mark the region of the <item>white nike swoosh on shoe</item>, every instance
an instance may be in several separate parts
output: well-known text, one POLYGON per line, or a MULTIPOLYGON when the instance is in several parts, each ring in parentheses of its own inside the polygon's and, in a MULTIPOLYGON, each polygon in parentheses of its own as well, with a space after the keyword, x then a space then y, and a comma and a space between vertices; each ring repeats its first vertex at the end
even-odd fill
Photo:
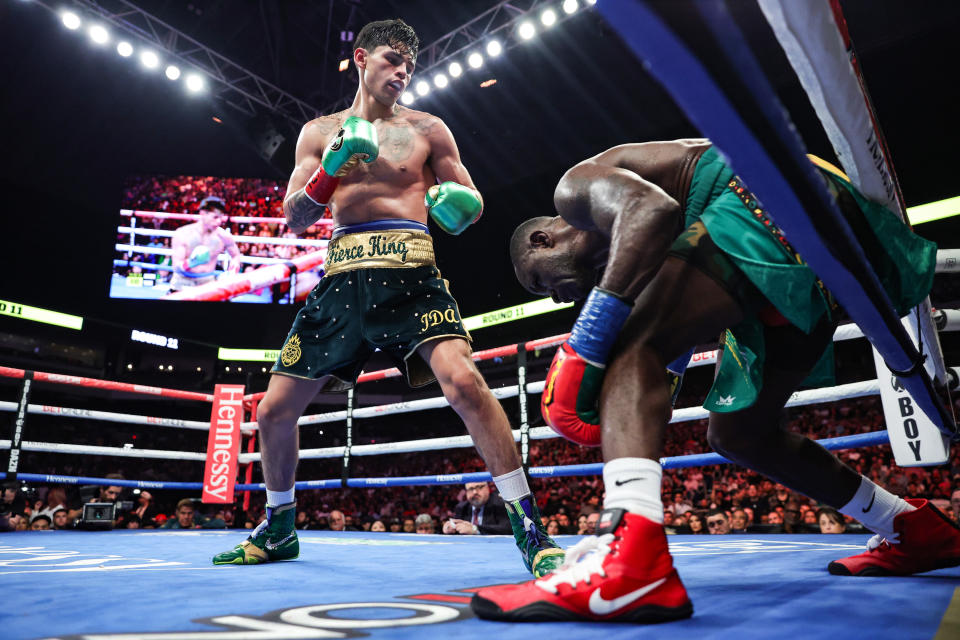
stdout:
POLYGON ((630 604, 665 583, 667 578, 666 577, 619 597, 609 600, 605 600, 600 593, 601 589, 599 588, 592 593, 588 603, 590 611, 594 614, 601 616, 609 614, 630 604))
POLYGON ((275 543, 271 543, 269 540, 265 542, 265 548, 271 551, 275 550, 288 541, 295 537, 295 533, 293 533, 279 541, 275 543))

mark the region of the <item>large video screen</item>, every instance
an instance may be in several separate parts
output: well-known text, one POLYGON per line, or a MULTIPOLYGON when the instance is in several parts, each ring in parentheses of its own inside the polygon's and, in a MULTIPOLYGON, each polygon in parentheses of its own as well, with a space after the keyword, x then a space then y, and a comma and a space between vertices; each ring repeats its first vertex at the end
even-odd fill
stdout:
POLYGON ((247 178, 224 178, 205 176, 136 176, 127 180, 124 187, 117 231, 109 297, 182 301, 223 301, 257 303, 290 303, 304 298, 322 275, 322 265, 332 228, 329 213, 298 237, 286 227, 282 207, 285 185, 272 180, 247 178))

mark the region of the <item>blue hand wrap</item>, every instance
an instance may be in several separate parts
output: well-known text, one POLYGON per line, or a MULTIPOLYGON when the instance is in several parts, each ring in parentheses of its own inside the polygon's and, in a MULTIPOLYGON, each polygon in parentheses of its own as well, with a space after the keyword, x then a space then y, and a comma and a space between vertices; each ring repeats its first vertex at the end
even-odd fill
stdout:
POLYGON ((591 364, 598 367, 604 367, 611 349, 632 309, 632 305, 616 295, 600 288, 594 287, 588 297, 571 332, 568 343, 578 355, 591 364))
POLYGON ((678 358, 666 366, 666 369, 670 372, 678 376, 683 376, 691 358, 694 352, 695 348, 691 348, 688 352, 678 358))

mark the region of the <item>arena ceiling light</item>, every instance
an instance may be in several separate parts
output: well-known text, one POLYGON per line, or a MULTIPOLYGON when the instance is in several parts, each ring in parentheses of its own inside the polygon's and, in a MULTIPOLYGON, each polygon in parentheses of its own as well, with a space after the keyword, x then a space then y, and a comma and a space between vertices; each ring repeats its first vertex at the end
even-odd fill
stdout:
POLYGON ((155 69, 159 66, 160 62, 159 58, 156 53, 151 50, 143 50, 140 54, 140 61, 143 66, 149 69, 155 69))
POLYGON ((557 20, 557 16, 556 12, 552 9, 545 9, 541 14, 540 19, 542 24, 547 27, 551 27, 555 24, 557 20))
POLYGON ((110 38, 109 33, 106 28, 101 25, 94 25, 89 28, 88 33, 92 41, 97 44, 100 45, 106 44, 110 38))
POLYGON ((533 23, 529 21, 524 21, 519 25, 518 30, 518 35, 524 40, 528 40, 534 37, 536 33, 536 29, 533 23))
POLYGON ((177 66, 173 65, 168 65, 165 70, 165 74, 167 78, 173 81, 177 80, 181 75, 181 71, 177 66))
POLYGON ((487 54, 492 57, 496 57, 502 53, 503 48, 501 44, 498 40, 492 40, 487 43, 486 48, 487 54))
POLYGON ((452 62, 448 67, 448 72, 450 76, 456 78, 462 75, 463 69, 461 65, 457 62, 452 62))
POLYGON ((574 13, 578 8, 578 4, 577 0, 565 0, 562 4, 562 8, 565 13, 569 15, 574 13))
POLYGON ((474 52, 469 55, 467 61, 469 66, 475 69, 480 68, 483 64, 483 58, 481 54, 474 52))
POLYGON ((65 27, 71 30, 79 29, 81 25, 81 19, 77 14, 71 11, 65 11, 61 13, 61 20, 65 27))
POLYGON ((433 80, 434 84, 437 88, 442 89, 448 86, 449 82, 447 76, 441 73, 439 73, 434 76, 433 80))
POLYGON ((131 56, 134 50, 132 45, 126 41, 120 41, 117 45, 117 51, 119 55, 125 58, 131 56))
POLYGON ((401 96, 400 100, 403 104, 408 105, 414 103, 415 99, 413 92, 405 91, 401 96))
POLYGON ((188 90, 193 93, 199 93, 205 89, 205 82, 202 76, 197 73, 189 73, 185 79, 185 85, 188 90))
POLYGON ((428 94, 430 90, 429 84, 425 81, 421 80, 416 83, 415 88, 416 93, 420 96, 424 96, 428 94))

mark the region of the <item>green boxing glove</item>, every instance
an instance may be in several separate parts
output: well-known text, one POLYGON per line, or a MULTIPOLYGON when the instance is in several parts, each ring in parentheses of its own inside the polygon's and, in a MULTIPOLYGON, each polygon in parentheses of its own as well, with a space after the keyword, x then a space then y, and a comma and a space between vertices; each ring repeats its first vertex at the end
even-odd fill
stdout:
POLYGON ((481 216, 483 207, 479 196, 475 190, 451 181, 429 187, 425 196, 425 204, 430 215, 443 230, 453 235, 458 235, 481 216))
POLYGON ((211 257, 209 248, 204 245, 199 245, 194 248, 190 255, 181 266, 185 270, 189 270, 197 266, 210 262, 211 257))
POLYGON ((324 205, 328 203, 341 178, 351 172, 361 161, 369 163, 378 158, 378 137, 376 129, 370 122, 358 117, 348 117, 337 135, 325 149, 321 159, 321 165, 310 179, 304 189, 305 194, 318 205, 324 205))

